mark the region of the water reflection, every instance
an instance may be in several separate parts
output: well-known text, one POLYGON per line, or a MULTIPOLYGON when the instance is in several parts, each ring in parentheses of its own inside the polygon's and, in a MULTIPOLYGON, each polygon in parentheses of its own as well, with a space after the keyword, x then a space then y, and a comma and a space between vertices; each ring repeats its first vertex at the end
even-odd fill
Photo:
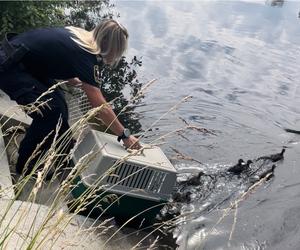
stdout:
POLYGON ((153 6, 149 7, 147 12, 146 17, 150 25, 152 34, 156 38, 163 38, 166 34, 168 31, 168 26, 167 21, 168 21, 165 13, 163 9, 158 6, 153 6), (159 23, 156 21, 159 20, 159 23))

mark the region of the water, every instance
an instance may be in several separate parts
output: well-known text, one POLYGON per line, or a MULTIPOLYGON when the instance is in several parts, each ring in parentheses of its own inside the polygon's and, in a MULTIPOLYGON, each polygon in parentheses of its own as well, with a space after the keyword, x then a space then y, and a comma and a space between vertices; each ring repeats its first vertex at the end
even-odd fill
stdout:
POLYGON ((193 189, 192 203, 183 206, 182 211, 192 211, 193 215, 190 221, 178 227, 175 233, 180 249, 300 249, 300 197, 299 135, 286 133, 283 128, 289 128, 300 130, 300 91, 299 82, 300 76, 299 55, 300 31, 298 13, 300 9, 300 2, 284 1, 282 6, 274 6, 268 1, 134 1, 116 1, 116 9, 122 16, 118 19, 129 29, 130 37, 128 56, 142 56, 143 66, 138 75, 144 81, 158 79, 146 95, 143 104, 137 108, 144 129, 149 128, 153 122, 162 117, 148 134, 147 141, 151 141, 168 132, 185 126, 183 119, 189 124, 214 130, 216 135, 204 134, 194 130, 186 130, 181 137, 178 133, 164 139, 163 149, 171 159, 176 155, 172 147, 197 161, 172 160, 180 173, 199 171, 201 169, 210 172, 216 172, 236 162, 239 158, 252 159, 258 156, 280 151, 283 146, 287 147, 285 160, 277 165, 274 178, 269 182, 262 185, 245 200, 239 204, 235 223, 233 211, 217 225, 215 224, 223 213, 221 209, 229 206, 231 201, 207 213, 202 212, 203 208, 220 200, 221 195, 243 192, 244 187, 240 179, 225 180, 219 179, 212 195, 202 196, 207 190, 193 189), (164 115, 172 107, 188 94, 194 97, 182 104, 174 111, 164 115), (229 241, 231 230, 233 235, 229 241))

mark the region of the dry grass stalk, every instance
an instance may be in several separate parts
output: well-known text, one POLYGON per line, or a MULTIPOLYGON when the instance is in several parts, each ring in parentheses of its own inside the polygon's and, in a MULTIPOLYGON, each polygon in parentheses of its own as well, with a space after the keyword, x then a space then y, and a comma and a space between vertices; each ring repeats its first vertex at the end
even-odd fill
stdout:
POLYGON ((203 163, 197 160, 192 158, 192 157, 184 155, 183 153, 179 152, 180 151, 176 149, 170 146, 170 147, 176 154, 176 159, 184 160, 193 161, 198 163, 202 165, 203 165, 203 163))
POLYGON ((185 124, 187 129, 190 129, 195 130, 204 134, 209 134, 216 135, 215 132, 215 131, 200 127, 192 125, 186 121, 186 120, 181 117, 178 118, 185 124))
MULTIPOLYGON (((53 194, 54 200, 48 212, 39 228, 36 228, 33 234, 29 236, 29 232, 25 238, 29 241, 28 248, 40 248, 51 238, 53 245, 58 237, 63 233, 63 229, 71 222, 72 218, 81 211, 85 209, 86 205, 95 201, 99 195, 106 193, 100 190, 104 187, 101 183, 105 176, 112 173, 113 169, 132 156, 138 154, 142 154, 145 147, 140 150, 129 152, 128 156, 121 159, 111 168, 110 172, 104 174, 96 179, 92 188, 78 199, 79 205, 76 209, 74 215, 67 215, 61 211, 60 206, 67 196, 71 192, 74 187, 73 183, 76 177, 80 175, 88 166, 91 161, 95 158, 98 152, 92 152, 81 159, 77 163, 66 178, 61 184, 58 191, 53 194), (56 218, 56 223, 49 225, 50 219, 54 218, 56 218), (42 232, 46 230, 50 233, 47 235, 42 237, 42 232)), ((97 108, 92 109, 70 128, 64 135, 59 138, 57 137, 58 125, 51 148, 47 154, 40 158, 30 175, 21 179, 17 185, 19 193, 32 176, 39 166, 44 164, 45 168, 37 173, 37 179, 32 192, 34 198, 37 194, 41 189, 41 185, 44 177, 53 164, 55 157, 62 156, 59 152, 62 152, 69 140, 71 134, 79 133, 79 136, 83 134, 83 130, 87 127, 88 122, 90 118, 96 116, 99 111, 108 104, 105 104, 97 108)), ((33 105, 29 106, 27 112, 40 112, 39 110, 47 106, 47 101, 40 101, 43 97, 55 90, 55 88, 65 82, 61 82, 51 88, 40 96, 33 105)), ((191 97, 187 96, 169 110, 150 126, 152 127, 170 112, 177 109, 179 105, 185 102, 191 97)), ((40 153, 40 147, 50 135, 50 133, 36 148, 34 153, 31 158, 27 161, 26 166, 28 165, 30 160, 31 160, 40 153)), ((155 81, 153 80, 148 83, 133 99, 133 101, 143 95, 145 90, 155 81)), ((106 241, 104 245, 107 245, 110 240, 125 226, 138 215, 129 220, 106 241)), ((64 155, 65 159, 71 159, 74 149, 70 155, 64 155)), ((96 228, 103 227, 104 225, 90 228, 91 232, 95 231, 96 228)), ((120 197, 117 199, 111 199, 111 204, 119 201, 120 197)), ((81 227, 78 233, 81 231, 88 230, 81 227)), ((80 138, 77 144, 75 144, 75 148, 79 146, 80 138)), ((167 223, 163 223, 162 225, 167 225, 167 223)), ((148 212, 146 210, 141 213, 148 212)), ((154 247, 153 243, 150 247, 154 247)), ((104 210, 101 215, 106 211, 104 210)), ((32 224, 32 230, 34 227, 32 224)), ((129 178, 130 176, 125 177, 129 178)))
POLYGON ((205 239, 206 238, 212 233, 216 226, 220 224, 223 220, 223 219, 229 215, 231 211, 235 209, 235 212, 233 224, 230 234, 229 239, 230 242, 232 239, 233 233, 236 225, 237 219, 237 209, 240 203, 246 199, 251 193, 255 191, 255 189, 259 187, 263 183, 268 180, 272 173, 268 173, 266 176, 256 182, 252 185, 237 199, 233 202, 231 204, 228 208, 224 209, 224 211, 222 215, 218 220, 212 227, 206 236, 201 243, 201 245, 204 243, 205 239))
POLYGON ((230 232, 229 238, 229 242, 232 240, 234 231, 236 226, 237 221, 238 209, 238 203, 235 202, 234 210, 235 210, 234 214, 234 218, 232 228, 230 232))

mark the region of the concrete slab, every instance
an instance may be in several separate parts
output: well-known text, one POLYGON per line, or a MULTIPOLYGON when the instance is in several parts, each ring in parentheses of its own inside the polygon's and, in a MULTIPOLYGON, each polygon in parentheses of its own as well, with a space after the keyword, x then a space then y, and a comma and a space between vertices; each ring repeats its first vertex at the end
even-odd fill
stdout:
POLYGON ((0 170, 1 168, 0 177, 0 184, 1 188, 0 195, 1 198, 9 199, 13 199, 14 197, 14 193, 13 186, 10 169, 9 165, 4 141, 2 133, 2 131, 0 128, 0 170))
POLYGON ((21 109, 17 104, 17 103, 9 99, 7 95, 0 90, 0 97, 1 101, 0 110, 0 123, 9 122, 11 122, 11 126, 15 126, 21 123, 29 125, 30 124, 31 124, 32 119, 24 113, 21 109))
POLYGON ((111 224, 96 224, 97 228, 90 226, 95 224, 93 220, 87 219, 84 217, 72 214, 68 214, 60 210, 53 213, 49 207, 44 206, 27 202, 15 201, 12 203, 1 199, 0 204, 0 238, 3 249, 69 249, 114 249, 119 250, 131 249, 136 242, 129 242, 120 231, 114 239, 109 241, 110 236, 118 229, 111 224), (109 240, 105 246, 104 243, 109 240), (120 238, 117 242, 116 238, 120 238))
MULTIPOLYGON (((43 205, 50 206, 52 205, 55 198, 59 189, 61 188, 61 181, 57 178, 53 179, 55 180, 49 181, 44 181, 40 188, 40 191, 36 194, 35 203, 43 205)), ((28 201, 34 187, 36 180, 34 179, 30 179, 26 184, 17 198, 19 200, 24 201, 28 201)), ((64 206, 67 207, 67 201, 64 202, 64 206)), ((72 199, 71 194, 67 200, 72 199)))

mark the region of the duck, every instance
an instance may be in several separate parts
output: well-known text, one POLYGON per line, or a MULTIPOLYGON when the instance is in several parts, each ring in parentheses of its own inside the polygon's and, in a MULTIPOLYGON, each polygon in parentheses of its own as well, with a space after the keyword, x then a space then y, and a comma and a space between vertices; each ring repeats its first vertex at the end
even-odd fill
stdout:
POLYGON ((176 202, 185 202, 189 203, 191 200, 191 194, 193 194, 189 191, 185 192, 182 192, 184 193, 178 192, 174 193, 172 197, 173 201, 176 202))
POLYGON ((231 167, 226 171, 229 172, 230 172, 234 174, 240 174, 249 167, 252 162, 253 164, 252 160, 249 160, 245 163, 243 159, 239 159, 237 164, 231 167))
POLYGON ((283 148, 281 152, 281 153, 274 154, 263 156, 258 158, 257 160, 269 160, 273 162, 276 162, 281 160, 284 159, 285 148, 283 148))
POLYGON ((181 182, 181 184, 187 185, 190 186, 196 186, 201 184, 201 180, 200 180, 201 178, 204 174, 204 172, 200 171, 202 172, 200 172, 195 176, 194 176, 187 180, 181 182))
MULTIPOLYGON (((300 134, 300 131, 298 130, 291 129, 285 128, 284 130, 289 133, 300 134)), ((300 12, 299 11, 299 13, 300 13, 300 12)))

